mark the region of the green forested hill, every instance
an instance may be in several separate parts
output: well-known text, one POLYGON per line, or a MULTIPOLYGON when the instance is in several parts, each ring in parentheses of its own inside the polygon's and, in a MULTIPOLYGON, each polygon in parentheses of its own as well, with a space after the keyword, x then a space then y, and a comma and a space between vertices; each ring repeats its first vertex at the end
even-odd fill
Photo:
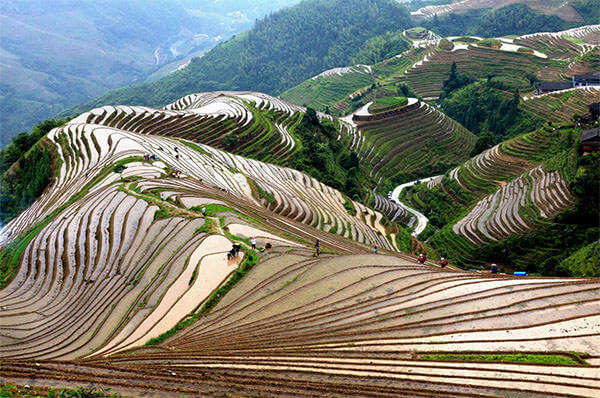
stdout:
MULTIPOLYGON (((547 15, 534 11, 525 4, 516 3, 495 10, 479 9, 471 10, 464 14, 451 13, 440 17, 436 17, 423 23, 424 26, 443 36, 468 35, 476 35, 486 37, 494 37, 508 35, 521 35, 540 32, 565 30, 577 26, 581 26, 581 22, 568 22, 555 15, 547 15)), ((593 11, 583 8, 581 13, 589 24, 593 24, 593 11)))
POLYGON ((115 88, 144 81, 151 74, 160 69, 174 70, 193 56, 208 50, 222 40, 249 29, 257 18, 284 7, 296 4, 301 0, 255 0, 242 2, 234 0, 154 0, 149 2, 142 0, 61 0, 50 2, 43 0, 3 0, 0 4, 0 146, 6 145, 19 132, 30 129, 33 124, 115 88))
POLYGON ((105 104, 121 104, 161 106, 189 93, 216 90, 252 90, 277 94, 328 68, 347 65, 370 38, 391 31, 397 31, 410 26, 410 15, 405 7, 391 0, 306 0, 295 6, 275 13, 257 22, 249 32, 239 35, 209 51, 201 58, 195 59, 184 69, 155 82, 117 89, 69 111, 72 115, 105 104))

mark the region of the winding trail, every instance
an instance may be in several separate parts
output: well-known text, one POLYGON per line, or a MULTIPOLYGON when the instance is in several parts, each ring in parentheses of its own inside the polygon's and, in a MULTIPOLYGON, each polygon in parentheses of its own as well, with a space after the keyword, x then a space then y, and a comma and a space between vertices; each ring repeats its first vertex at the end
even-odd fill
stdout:
POLYGON ((414 185, 416 181, 420 181, 421 183, 425 183, 430 181, 440 176, 434 176, 426 178, 417 180, 400 185, 395 188, 392 193, 392 199, 400 206, 410 213, 412 213, 417 219, 417 223, 414 231, 412 234, 412 236, 416 237, 423 232, 426 227, 428 222, 428 218, 421 213, 414 209, 409 207, 403 203, 399 201, 399 196, 403 189, 410 186, 414 185))

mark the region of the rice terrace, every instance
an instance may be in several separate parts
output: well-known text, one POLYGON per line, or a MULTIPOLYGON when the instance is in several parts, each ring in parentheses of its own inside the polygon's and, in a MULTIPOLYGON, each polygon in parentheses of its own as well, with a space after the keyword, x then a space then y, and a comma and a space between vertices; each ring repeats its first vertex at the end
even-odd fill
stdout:
MULTIPOLYGON (((164 42, 155 52, 186 47, 186 54, 173 52, 168 59, 183 63, 174 72, 96 95, 13 137, 0 154, 0 397, 561 397, 600 397, 600 28, 595 1, 357 0, 280 1, 248 31, 217 39, 208 50, 205 38, 180 25, 176 42, 164 42)), ((182 1, 193 17, 218 18, 203 1, 182 1)), ((28 9, 11 0, 0 12, 3 18, 28 9)), ((74 4, 55 6, 72 18, 83 17, 74 4)), ((8 113, 11 96, 2 86, 0 110, 8 113)), ((6 35, 0 56, 7 57, 13 42, 6 35)), ((223 8, 226 18, 241 18, 238 11, 223 8)), ((129 0, 132 13, 141 12, 137 0, 129 0)))

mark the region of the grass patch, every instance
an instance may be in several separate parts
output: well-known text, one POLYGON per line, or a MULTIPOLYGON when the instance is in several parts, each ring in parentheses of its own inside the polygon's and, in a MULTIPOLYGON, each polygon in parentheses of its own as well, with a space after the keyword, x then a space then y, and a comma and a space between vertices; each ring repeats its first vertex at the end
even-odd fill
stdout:
POLYGON ((587 355, 576 353, 553 353, 549 354, 531 353, 441 353, 419 354, 418 359, 422 360, 445 361, 484 362, 515 362, 537 364, 568 365, 585 365, 586 363, 583 359, 587 355))
POLYGON ((386 111, 398 107, 406 105, 408 102, 407 98, 403 97, 383 97, 375 100, 369 108, 369 112, 377 113, 386 111))
POLYGON ((499 39, 488 38, 479 41, 476 43, 480 46, 491 48, 499 48, 503 45, 499 39))
POLYGON ((191 286, 196 278, 197 273, 198 269, 198 265, 196 265, 188 283, 188 286, 191 286))
POLYGON ((196 233, 217 234, 219 233, 218 225, 217 224, 213 219, 207 218, 206 217, 204 224, 200 227, 195 230, 196 233))
POLYGON ((192 142, 187 141, 183 140, 179 140, 182 144, 198 152, 210 157, 211 156, 208 152, 203 149, 198 145, 192 142))
POLYGON ((356 210, 354 206, 352 201, 344 194, 342 194, 344 201, 344 207, 347 211, 349 215, 354 216, 352 217, 356 216, 356 210))
POLYGON ((255 181, 249 178, 247 178, 248 182, 252 189, 254 191, 259 194, 258 195, 259 199, 264 199, 267 203, 267 205, 275 201, 274 195, 266 191, 255 181))
POLYGON ((0 388, 0 397, 7 398, 30 398, 47 396, 49 398, 120 398, 124 396, 114 392, 110 392, 110 388, 99 389, 95 387, 86 387, 78 386, 74 388, 62 388, 58 389, 52 388, 41 388, 33 386, 33 387, 26 389, 22 387, 5 383, 0 388))

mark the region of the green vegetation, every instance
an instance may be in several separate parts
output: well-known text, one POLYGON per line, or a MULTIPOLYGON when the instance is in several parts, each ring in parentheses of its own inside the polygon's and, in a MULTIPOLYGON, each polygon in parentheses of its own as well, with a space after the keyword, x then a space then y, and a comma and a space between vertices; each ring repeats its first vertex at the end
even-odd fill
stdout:
POLYGON ((210 153, 209 153, 203 149, 198 145, 192 142, 185 140, 180 140, 181 143, 185 145, 198 152, 208 156, 211 156, 210 153))
POLYGON ((49 131, 64 124, 68 120, 47 120, 33 127, 30 133, 22 133, 13 138, 10 144, 0 151, 0 222, 5 224, 30 206, 49 184, 56 169, 58 169, 59 164, 55 164, 56 155, 54 146, 49 140, 42 140, 49 131))
POLYGON ((257 183, 253 180, 249 179, 249 182, 252 187, 257 191, 260 199, 265 199, 267 203, 268 204, 269 204, 275 201, 275 199, 274 195, 266 191, 257 183))
POLYGON ((145 343, 145 346, 151 346, 159 344, 179 331, 197 321, 201 316, 210 312, 220 301, 257 263, 257 252, 252 250, 248 249, 246 253, 246 257, 242 264, 236 269, 226 283, 213 292, 204 303, 200 309, 200 310, 183 320, 178 322, 173 328, 152 339, 145 343))
POLYGON ((362 45, 357 53, 352 59, 352 63, 372 65, 402 53, 410 48, 410 44, 403 35, 402 30, 394 32, 388 32, 374 37, 368 40, 362 45))
POLYGON ((502 43, 500 43, 502 42, 498 39, 486 38, 488 39, 484 39, 477 42, 478 45, 491 48, 500 48, 502 43))
POLYGON ((42 139, 14 163, 12 167, 0 176, 0 222, 6 223, 28 208, 45 189, 51 181, 54 173, 53 164, 53 160, 56 156, 54 145, 46 139, 42 139))
MULTIPOLYGON (((569 191, 576 196, 576 204, 549 220, 542 219, 534 207, 524 207, 522 217, 535 228, 531 231, 494 242, 475 246, 462 237, 453 233, 451 226, 457 221, 464 217, 481 196, 497 189, 497 184, 482 187, 474 194, 465 195, 465 191, 453 181, 444 180, 443 185, 430 190, 415 189, 423 206, 416 204, 417 208, 424 208, 432 224, 440 228, 428 239, 428 244, 436 251, 456 264, 468 267, 494 262, 516 270, 524 270, 531 274, 566 276, 590 276, 599 274, 596 245, 600 231, 598 224, 600 217, 600 154, 595 153, 584 156, 578 151, 578 138, 582 132, 578 129, 568 128, 558 129, 544 128, 540 134, 552 134, 546 143, 538 148, 538 153, 524 154, 528 160, 537 163, 542 162, 546 171, 559 170, 569 185, 569 191), (441 200, 445 194, 453 200, 446 202, 441 200)), ((525 141, 530 140, 531 133, 519 138, 525 141)), ((506 176, 509 181, 517 176, 506 176)), ((492 183, 489 179, 481 182, 492 183)))
POLYGON ((208 204, 204 206, 194 206, 189 209, 197 213, 201 213, 202 207, 205 207, 206 211, 206 216, 209 217, 213 217, 218 213, 222 213, 231 212, 238 213, 237 211, 229 207, 223 205, 217 204, 208 204))
POLYGON ((210 218, 206 218, 203 225, 195 230, 196 233, 200 233, 215 234, 219 233, 219 229, 217 224, 214 220, 210 218))
POLYGON ((112 171, 117 174, 121 174, 126 168, 127 167, 121 164, 117 164, 119 165, 114 166, 112 171))
POLYGON ((415 28, 407 29, 406 32, 406 36, 412 39, 423 39, 427 37, 428 31, 426 28, 422 27, 413 27, 415 28))
POLYGON ((14 163, 27 152, 41 139, 51 130, 62 125, 68 121, 68 119, 53 119, 49 120, 46 120, 34 126, 30 132, 28 133, 23 132, 12 138, 10 143, 0 151, 0 175, 4 173, 14 163))
POLYGON ((453 64, 449 79, 444 82, 443 92, 441 96, 441 102, 442 110, 448 115, 460 123, 479 137, 471 154, 473 156, 494 145, 512 136, 534 130, 542 124, 543 120, 520 107, 520 96, 517 90, 513 91, 492 76, 485 81, 472 82, 469 77, 456 71, 455 63, 453 64))
POLYGON ((293 157, 293 166, 298 170, 304 172, 322 182, 345 193, 351 198, 356 199, 369 194, 370 181, 363 172, 359 163, 358 156, 347 148, 342 141, 337 140, 335 127, 331 121, 324 119, 321 124, 314 109, 308 108, 303 118, 294 130, 294 136, 300 139, 301 146, 293 157))
POLYGON ((411 236, 409 232, 406 228, 398 228, 398 231, 395 238, 396 240, 396 244, 399 250, 406 253, 409 253, 411 248, 411 236))
POLYGON ((369 108, 369 112, 373 113, 384 112, 388 110, 406 105, 408 102, 407 98, 403 97, 384 97, 382 98, 377 98, 369 108))
POLYGON ((344 207, 347 211, 349 215, 354 216, 352 217, 356 216, 356 210, 352 202, 347 196, 343 194, 344 202, 344 207))
POLYGON ((54 388, 44 389, 33 387, 28 389, 6 383, 4 383, 0 388, 0 397, 7 398, 36 398, 40 397, 57 398, 121 398, 122 396, 117 393, 111 393, 109 388, 104 388, 100 389, 95 387, 86 387, 78 386, 74 388, 64 388, 56 389, 54 388))
POLYGON ((453 42, 445 38, 444 38, 442 39, 441 39, 438 45, 438 47, 442 50, 447 51, 451 51, 454 47, 454 46, 453 42))
POLYGON ((598 7, 597 0, 580 0, 571 4, 571 5, 583 18, 586 24, 597 24, 600 19, 600 7, 598 7))
POLYGON ((559 265, 559 269, 566 269, 570 275, 578 277, 600 277, 600 243, 597 241, 583 247, 562 261, 559 265))
POLYGON ((231 90, 254 90, 273 94, 277 94, 323 71, 340 65, 349 64, 365 43, 373 37, 411 26, 410 17, 406 8, 391 0, 306 0, 296 6, 277 12, 257 21, 251 30, 215 47, 200 58, 194 58, 187 67, 155 82, 131 86, 115 90, 69 111, 70 115, 106 104, 124 103, 132 105, 162 106, 189 93, 224 89, 231 90))
MULTIPOLYGON (((410 187, 404 193, 404 197, 413 197, 409 200, 402 200, 409 203, 420 211, 427 215, 430 224, 436 228, 441 228, 445 225, 452 222, 462 211, 463 207, 474 200, 475 196, 461 187, 456 181, 447 179, 443 185, 438 185, 432 189, 428 189, 426 184, 421 184, 410 187)), ((425 236, 420 236, 421 241, 425 239, 425 236)))
POLYGON ((419 354, 418 357, 420 360, 443 361, 478 362, 515 362, 537 364, 568 365, 581 365, 586 363, 577 355, 563 354, 517 353, 437 353, 433 354, 419 354))
MULTIPOLYGON (((432 20, 424 21, 422 25, 442 36, 475 35, 485 37, 500 37, 513 34, 518 35, 541 32, 565 30, 580 25, 580 23, 567 22, 555 15, 546 15, 532 11, 527 5, 519 3, 510 5, 497 9, 475 9, 460 14, 452 13, 438 17, 437 14, 432 20)), ((585 13, 597 12, 589 10, 585 13)))

